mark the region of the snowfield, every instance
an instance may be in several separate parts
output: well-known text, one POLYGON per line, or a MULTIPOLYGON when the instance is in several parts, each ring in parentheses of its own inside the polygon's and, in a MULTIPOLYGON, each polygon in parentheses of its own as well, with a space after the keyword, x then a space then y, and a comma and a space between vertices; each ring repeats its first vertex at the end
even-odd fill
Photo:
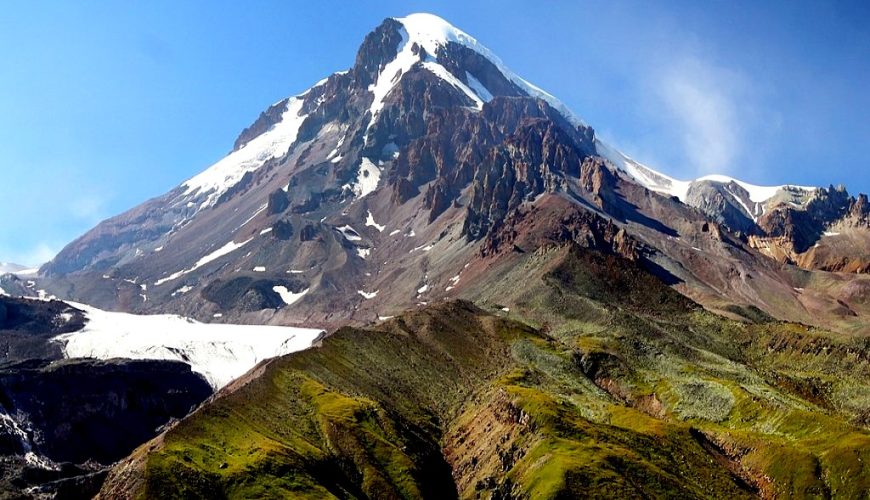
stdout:
POLYGON ((241 148, 231 153, 201 173, 183 183, 186 196, 206 195, 205 201, 200 204, 200 210, 215 204, 222 194, 226 192, 240 181, 246 172, 252 172, 263 166, 268 160, 285 156, 295 142, 299 130, 307 115, 301 114, 305 93, 289 99, 280 121, 267 131, 253 139, 241 148))
POLYGON ((218 324, 206 324, 176 315, 137 315, 104 311, 83 304, 69 303, 84 312, 89 321, 82 330, 58 336, 53 339, 62 344, 66 358, 86 358, 109 359, 114 358, 176 360, 189 364, 194 372, 201 373, 216 391, 246 373, 262 360, 291 353, 309 348, 323 330, 291 327, 218 324))

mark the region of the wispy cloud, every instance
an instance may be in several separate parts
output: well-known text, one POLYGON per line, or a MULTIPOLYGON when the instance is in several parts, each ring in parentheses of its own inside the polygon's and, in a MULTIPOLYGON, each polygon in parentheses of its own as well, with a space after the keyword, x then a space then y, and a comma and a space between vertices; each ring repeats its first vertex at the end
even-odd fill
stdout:
POLYGON ((91 225, 101 221, 107 217, 108 199, 104 196, 96 194, 83 194, 71 200, 69 207, 72 216, 91 225))
POLYGON ((680 139, 690 169, 700 175, 708 173, 726 173, 733 171, 745 144, 744 135, 752 121, 751 94, 746 78, 734 71, 702 60, 696 57, 683 57, 670 62, 655 83, 655 93, 680 139))
POLYGON ((40 242, 31 247, 23 249, 4 249, 0 248, 1 255, 0 256, 0 261, 9 262, 26 266, 38 266, 51 260, 59 251, 60 245, 55 245, 45 242, 40 242))

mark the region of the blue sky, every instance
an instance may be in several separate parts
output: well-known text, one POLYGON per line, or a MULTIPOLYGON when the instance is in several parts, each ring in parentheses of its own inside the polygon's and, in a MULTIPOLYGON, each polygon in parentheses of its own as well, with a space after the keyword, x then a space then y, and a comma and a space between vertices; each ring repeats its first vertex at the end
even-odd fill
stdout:
POLYGON ((163 193, 226 154, 237 134, 271 103, 304 90, 325 75, 351 66, 360 40, 384 18, 420 11, 436 13, 483 42, 519 74, 560 98, 602 136, 638 160, 681 179, 722 172, 759 184, 847 185, 852 193, 870 188, 870 2, 744 2, 694 1, 592 2, 466 1, 442 2, 253 1, 249 2, 5 2, 0 17, 0 260, 39 264, 100 220, 163 193))

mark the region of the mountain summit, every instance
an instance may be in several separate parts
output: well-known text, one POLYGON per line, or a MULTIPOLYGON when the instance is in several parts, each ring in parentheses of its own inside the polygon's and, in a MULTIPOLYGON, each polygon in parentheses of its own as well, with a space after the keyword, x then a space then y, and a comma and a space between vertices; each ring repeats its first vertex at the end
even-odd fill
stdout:
MULTIPOLYGON (((352 68, 330 75, 302 93, 273 104, 239 135, 229 155, 168 193, 106 221, 72 243, 41 269, 45 289, 54 294, 109 308, 140 312, 171 311, 209 320, 337 325, 349 320, 365 323, 432 300, 464 295, 464 273, 485 272, 480 261, 514 247, 533 222, 522 220, 531 211, 565 212, 584 222, 570 234, 555 226, 535 229, 537 237, 567 238, 637 259, 688 295, 711 306, 757 304, 758 298, 802 288, 780 265, 794 263, 808 270, 864 272, 870 268, 867 196, 852 197, 843 189, 788 186, 761 187, 718 175, 682 182, 642 165, 596 138, 594 130, 554 97, 510 71, 498 57, 472 37, 432 14, 414 14, 386 20, 363 39, 352 68)), ((833 307, 844 297, 824 289, 809 308, 797 297, 762 305, 772 315, 818 322, 815 310, 833 307)))

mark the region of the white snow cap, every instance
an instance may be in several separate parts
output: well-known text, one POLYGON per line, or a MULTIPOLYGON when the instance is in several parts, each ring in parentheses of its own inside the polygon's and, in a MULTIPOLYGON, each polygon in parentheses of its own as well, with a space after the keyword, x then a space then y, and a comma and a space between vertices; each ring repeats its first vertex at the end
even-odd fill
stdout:
POLYGON ((508 69, 499 57, 472 37, 436 15, 425 13, 417 13, 401 18, 393 18, 403 26, 402 37, 396 57, 385 66, 369 89, 374 95, 373 102, 370 108, 371 117, 370 128, 384 105, 386 97, 406 73, 418 62, 422 62, 423 67, 467 95, 479 109, 494 96, 474 75, 466 74, 468 85, 447 71, 436 59, 440 48, 452 42, 462 45, 476 52, 487 59, 497 67, 504 77, 512 82, 530 96, 543 99, 556 109, 575 126, 584 125, 583 121, 576 117, 566 106, 553 96, 523 79, 508 69), (429 57, 424 60, 412 50, 415 44, 423 48, 429 57))
MULTIPOLYGON (((403 25, 411 41, 417 43, 433 56, 438 54, 438 48, 450 42, 461 44, 476 52, 486 58, 498 68, 502 75, 531 96, 542 99, 565 116, 574 125, 584 125, 583 121, 578 118, 560 101, 547 92, 531 84, 509 69, 500 58, 473 37, 433 14, 419 13, 395 19, 403 25)), ((477 94, 482 100, 487 101, 493 96, 477 94)), ((475 78, 472 86, 478 83, 475 78)))
MULTIPOLYGON (((410 42, 415 42, 421 46, 431 55, 436 56, 439 48, 450 42, 461 44, 478 53, 494 64, 505 77, 520 88, 530 96, 539 98, 545 101, 558 111, 575 126, 586 124, 577 117, 560 101, 550 94, 525 80, 507 68, 500 58, 474 38, 455 27, 443 19, 435 15, 426 13, 416 13, 405 17, 394 19, 402 24, 406 31, 410 42)), ((476 93, 479 100, 488 101, 492 97, 488 90, 484 94, 479 88, 476 93)), ((481 83, 475 79, 470 82, 473 88, 481 83)))

